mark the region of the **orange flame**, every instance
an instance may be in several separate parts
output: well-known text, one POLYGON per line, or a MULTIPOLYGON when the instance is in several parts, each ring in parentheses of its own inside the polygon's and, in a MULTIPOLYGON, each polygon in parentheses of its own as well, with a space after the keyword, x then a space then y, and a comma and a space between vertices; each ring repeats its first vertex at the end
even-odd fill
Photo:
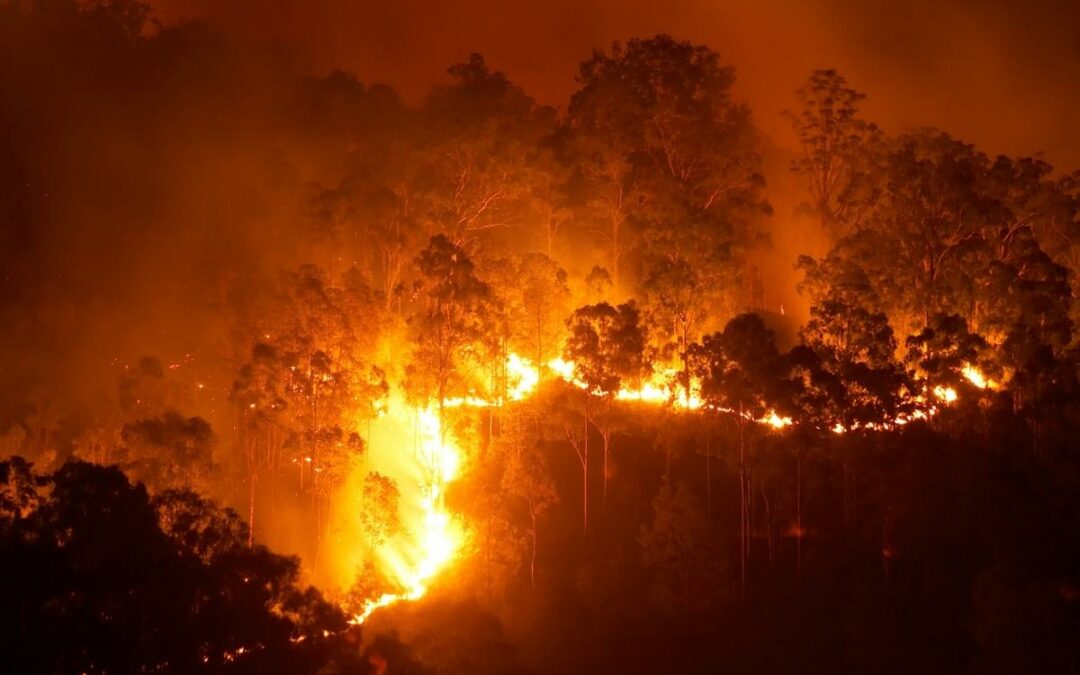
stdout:
MULTIPOLYGON (((404 505, 405 534, 381 545, 378 552, 381 565, 403 590, 396 593, 386 593, 365 603, 361 612, 352 618, 354 623, 363 623, 375 610, 403 600, 417 600, 425 595, 433 579, 455 559, 462 547, 464 535, 460 522, 451 517, 443 499, 447 487, 459 474, 462 457, 454 439, 443 430, 437 409, 432 405, 414 412, 417 447, 414 454, 420 472, 411 473, 413 484, 404 486, 403 495, 415 501, 404 505)), ((400 414, 405 404, 395 397, 389 406, 400 414)), ((469 399, 459 399, 455 405, 473 405, 469 399)))
MULTIPOLYGON (((413 493, 415 515, 405 529, 410 530, 403 540, 384 545, 380 551, 382 562, 403 590, 397 593, 387 593, 368 601, 353 620, 361 624, 376 610, 400 601, 411 601, 423 597, 435 577, 453 561, 462 548, 464 532, 459 522, 452 518, 442 499, 447 486, 459 474, 462 456, 453 438, 443 430, 437 409, 432 405, 414 412, 419 445, 417 457, 423 470, 413 493)), ((669 405, 682 410, 698 410, 707 407, 700 395, 700 382, 691 381, 688 392, 678 381, 678 369, 669 368, 658 371, 634 387, 624 387, 615 393, 616 400, 657 405, 669 405)), ((542 372, 531 360, 511 352, 504 365, 507 378, 506 401, 522 401, 532 396, 541 384, 542 372)), ((588 386, 575 376, 575 363, 556 357, 545 364, 546 370, 563 381, 582 389, 588 386)), ((476 394, 443 400, 444 408, 501 406, 505 402, 502 397, 485 398, 476 394)), ((926 419, 937 412, 937 408, 918 396, 921 407, 887 425, 872 425, 868 428, 885 428, 902 425, 916 419, 926 419)), ((775 429, 782 429, 792 424, 792 419, 772 411, 760 418, 746 418, 775 429)), ((996 383, 988 380, 973 366, 967 365, 962 371, 965 378, 980 388, 996 388, 996 383)), ((958 399, 958 392, 950 387, 937 386, 931 392, 938 404, 949 405, 958 399)), ((406 405, 396 397, 388 406, 399 415, 406 405)), ((844 433, 849 430, 838 422, 832 429, 835 434, 844 433)), ((719 409, 723 412, 739 414, 733 410, 719 409)))

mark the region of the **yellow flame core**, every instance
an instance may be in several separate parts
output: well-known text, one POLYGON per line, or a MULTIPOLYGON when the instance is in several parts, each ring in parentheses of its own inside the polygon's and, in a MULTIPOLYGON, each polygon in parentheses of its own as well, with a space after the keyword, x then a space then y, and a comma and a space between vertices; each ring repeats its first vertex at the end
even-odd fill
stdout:
POLYGON ((975 386, 980 389, 987 389, 996 390, 1000 387, 998 383, 985 377, 985 375, 977 368, 969 364, 964 366, 961 372, 966 379, 975 386))
MULTIPOLYGON (((416 458, 420 471, 416 482, 419 488, 412 493, 415 500, 411 529, 403 541, 383 546, 380 555, 383 564, 403 590, 396 593, 387 593, 366 602, 361 612, 354 617, 354 622, 362 623, 376 610, 400 601, 420 599, 426 593, 433 579, 451 563, 461 550, 464 536, 461 524, 451 517, 444 503, 445 488, 459 475, 463 455, 452 437, 444 430, 437 409, 432 405, 425 409, 413 411, 417 441, 416 458)), ((615 393, 616 400, 654 404, 669 404, 678 409, 697 410, 706 407, 700 393, 700 382, 689 382, 689 391, 680 383, 677 368, 661 369, 634 387, 624 387, 615 393)), ((443 400, 443 408, 500 406, 506 401, 523 401, 533 395, 540 385, 543 372, 531 360, 511 352, 505 362, 506 389, 503 395, 490 398, 474 395, 443 400)), ((589 387, 575 376, 575 363, 556 357, 545 364, 547 372, 583 390, 589 387)), ((926 419, 938 411, 922 397, 917 397, 921 406, 909 415, 895 419, 893 424, 899 426, 915 419, 926 419)), ((749 420, 781 430, 792 424, 792 419, 771 411, 759 418, 743 415, 749 420)), ((962 375, 978 388, 996 388, 996 383, 988 380, 973 365, 963 367, 962 375)), ((937 386, 931 391, 938 404, 953 404, 959 396, 954 388, 937 386)), ((399 399, 394 399, 389 407, 399 411, 406 405, 399 399)), ((838 435, 848 430, 838 422, 831 430, 838 435)), ((733 410, 720 409, 731 414, 740 414, 733 410)))
POLYGON ((511 400, 518 401, 528 398, 538 387, 540 379, 540 371, 528 360, 514 353, 510 353, 507 359, 506 367, 509 389, 507 395, 511 400))
MULTIPOLYGON (((460 550, 464 537, 460 524, 452 518, 445 505, 444 497, 446 488, 459 474, 462 457, 454 439, 443 431, 439 413, 432 405, 425 409, 415 411, 416 462, 419 466, 418 489, 412 493, 419 503, 407 512, 418 514, 406 519, 406 537, 382 546, 379 551, 382 564, 403 590, 396 593, 387 593, 366 602, 361 612, 354 617, 354 623, 363 623, 375 610, 403 600, 417 600, 425 595, 432 580, 451 563, 460 550)), ((461 399, 456 405, 473 405, 468 399, 461 399)))
POLYGON ((933 390, 935 397, 946 403, 952 403, 956 401, 958 397, 958 395, 955 389, 951 387, 936 386, 933 390))

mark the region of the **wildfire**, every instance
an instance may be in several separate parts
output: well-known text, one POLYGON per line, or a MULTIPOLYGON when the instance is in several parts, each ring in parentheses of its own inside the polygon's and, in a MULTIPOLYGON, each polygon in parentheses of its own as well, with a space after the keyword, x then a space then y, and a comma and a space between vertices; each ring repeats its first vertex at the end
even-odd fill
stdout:
POLYGON ((402 600, 414 601, 422 597, 427 592, 429 582, 453 560, 461 545, 461 533, 453 524, 451 518, 439 501, 437 489, 422 501, 423 517, 418 544, 421 554, 414 567, 405 567, 398 570, 399 581, 405 590, 398 593, 386 593, 373 600, 367 601, 361 612, 354 617, 353 623, 361 624, 376 610, 402 600))
POLYGON ((951 387, 936 386, 933 390, 934 396, 947 404, 951 404, 957 400, 958 395, 955 389, 951 387))
POLYGON ((778 429, 780 429, 790 425, 792 421, 790 417, 782 417, 772 411, 768 416, 759 421, 772 427, 778 429))
MULTIPOLYGON (((377 554, 382 567, 402 591, 384 594, 365 603, 362 609, 353 619, 353 623, 363 623, 375 610, 403 600, 417 600, 426 594, 432 580, 452 563, 462 547, 464 534, 459 522, 453 518, 446 507, 444 498, 447 487, 459 474, 462 457, 454 438, 444 430, 437 406, 431 405, 421 410, 411 409, 398 397, 391 398, 388 426, 384 432, 394 453, 379 464, 391 464, 408 453, 401 453, 401 419, 412 416, 415 447, 412 455, 415 461, 399 474, 403 498, 410 501, 401 505, 404 534, 378 547, 377 554)), ((455 405, 475 405, 476 401, 463 398, 444 402, 444 407, 455 405)))
POLYGON ((511 400, 519 401, 531 396, 538 386, 540 379, 540 372, 531 362, 515 353, 510 353, 505 364, 510 387, 507 395, 511 400))
MULTIPOLYGON (((669 403, 679 408, 693 410, 703 407, 703 402, 698 394, 696 382, 691 384, 689 396, 682 385, 673 384, 677 379, 678 371, 672 368, 656 370, 650 377, 640 382, 637 387, 622 387, 615 394, 616 400, 663 404, 669 403)), ((575 363, 561 358, 554 358, 546 364, 547 369, 564 381, 585 390, 588 385, 575 377, 575 363)), ((533 371, 538 372, 526 358, 523 362, 531 367, 533 371)))
POLYGON ((987 389, 996 390, 998 387, 998 383, 987 379, 982 372, 975 367, 969 364, 964 366, 961 372, 966 379, 975 386, 980 389, 987 389))
MULTIPOLYGON (((453 562, 461 549, 464 536, 461 526, 446 509, 444 498, 446 488, 460 472, 462 454, 451 434, 443 429, 438 407, 433 404, 422 410, 411 409, 416 445, 414 454, 419 473, 408 473, 414 485, 405 487, 413 503, 406 524, 407 535, 380 547, 379 558, 402 590, 369 600, 354 618, 354 623, 362 623, 376 610, 400 601, 412 601, 424 596, 434 578, 453 562)), ((562 358, 551 359, 541 368, 525 357, 510 352, 505 363, 506 391, 488 398, 475 394, 443 400, 442 409, 465 407, 498 407, 509 401, 525 401, 538 389, 544 371, 578 388, 587 389, 587 385, 575 376, 575 364, 562 358)), ((678 382, 679 371, 673 367, 657 371, 634 386, 620 388, 614 395, 615 400, 656 405, 669 405, 682 410, 697 410, 707 408, 700 395, 700 383, 690 381, 689 390, 678 382)), ((950 405, 959 399, 955 388, 938 386, 931 390, 935 404, 918 397, 919 406, 911 413, 881 427, 900 426, 917 419, 927 419, 937 412, 937 405, 950 405)), ((792 418, 771 411, 759 418, 744 414, 746 419, 780 430, 793 424, 792 418)), ((975 386, 984 389, 997 387, 974 366, 966 365, 961 374, 975 386)), ((389 404, 390 416, 401 418, 408 407, 399 397, 389 404)), ((391 444, 400 445, 400 428, 390 432, 391 444)), ((838 423, 831 429, 835 433, 844 433, 849 430, 838 423)), ((720 409, 731 414, 741 414, 734 410, 720 409)))
POLYGON ((575 365, 572 361, 568 361, 558 357, 551 360, 546 364, 548 369, 565 381, 584 389, 587 385, 574 377, 575 365))

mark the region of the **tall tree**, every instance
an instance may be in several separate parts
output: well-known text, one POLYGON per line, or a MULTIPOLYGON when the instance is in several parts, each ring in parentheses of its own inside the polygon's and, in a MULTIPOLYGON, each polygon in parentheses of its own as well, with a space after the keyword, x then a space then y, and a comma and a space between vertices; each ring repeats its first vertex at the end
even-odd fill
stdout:
POLYGON ((707 335, 694 350, 693 360, 701 383, 701 398, 710 407, 733 417, 738 435, 738 471, 740 487, 740 587, 744 602, 747 595, 747 571, 750 553, 750 504, 753 497, 748 458, 748 432, 773 409, 779 385, 778 371, 780 364, 773 333, 765 327, 763 320, 756 314, 742 314, 729 321, 722 332, 707 335))
POLYGON ((585 430, 583 464, 585 491, 585 526, 587 530, 587 498, 588 430, 590 423, 600 432, 603 442, 603 498, 606 503, 608 475, 608 462, 613 426, 609 424, 598 424, 590 411, 590 398, 597 396, 602 405, 609 407, 624 383, 636 383, 646 371, 644 352, 646 338, 636 303, 632 301, 615 306, 604 303, 577 308, 567 321, 569 333, 564 354, 574 365, 574 375, 583 385, 585 430))
POLYGON ((368 545, 372 553, 403 530, 399 512, 400 493, 395 481, 373 470, 364 478, 359 514, 361 529, 366 536, 368 545))
POLYGON ((507 457, 507 464, 503 478, 503 485, 509 493, 521 499, 525 504, 529 523, 528 528, 530 544, 529 572, 530 584, 535 588, 536 580, 537 557, 539 546, 539 521, 550 508, 560 500, 549 471, 546 458, 537 442, 525 442, 507 457))
MULTIPOLYGON (((50 476, 37 477, 41 497, 14 530, 0 526, 0 548, 18 553, 4 559, 10 564, 2 586, 7 601, 0 610, 0 627, 6 639, 0 661, 9 672, 128 672, 172 670, 222 672, 318 672, 333 652, 344 647, 345 616, 313 589, 299 587, 299 560, 276 555, 261 547, 247 548, 245 528, 236 515, 189 492, 166 492, 151 500, 142 484, 131 485, 117 468, 70 462, 50 476)), ((0 463, 0 476, 8 475, 9 462, 0 463)))
POLYGON ((761 195, 760 159, 747 108, 732 101, 730 92, 735 70, 722 64, 713 50, 661 35, 614 44, 608 52, 598 51, 580 66, 580 88, 571 99, 564 132, 567 152, 585 182, 589 209, 604 235, 616 293, 624 290, 624 258, 632 243, 627 227, 632 221, 644 225, 651 251, 663 256, 682 256, 696 263, 709 258, 713 263, 730 252, 732 246, 756 243, 755 216, 768 208, 761 195))
POLYGON ((699 337, 698 333, 707 316, 707 277, 683 258, 673 260, 664 258, 656 261, 649 268, 643 283, 645 315, 653 348, 656 358, 665 362, 676 360, 681 364, 680 385, 687 402, 691 392, 691 366, 688 353, 692 345, 699 337))
POLYGON ((419 113, 423 131, 417 139, 416 161, 422 170, 416 196, 422 210, 420 217, 429 221, 428 231, 444 233, 456 246, 468 243, 484 232, 521 225, 533 202, 538 182, 547 179, 534 165, 541 139, 550 134, 554 124, 554 111, 540 106, 501 72, 491 70, 481 55, 473 53, 466 62, 453 65, 448 70, 453 82, 432 90, 419 113))
POLYGON ((967 323, 961 316, 937 314, 931 317, 930 323, 922 332, 906 339, 907 352, 905 360, 910 369, 925 380, 927 389, 932 392, 935 387, 961 388, 965 384, 964 367, 976 367, 982 372, 988 372, 992 364, 987 363, 986 353, 988 345, 982 336, 970 332, 967 323))
POLYGON ((833 69, 813 71, 808 82, 796 91, 800 106, 799 110, 787 113, 802 147, 802 155, 792 163, 792 170, 807 180, 812 208, 826 231, 836 240, 851 234, 861 226, 865 215, 874 205, 881 191, 875 181, 876 145, 882 141, 882 135, 874 124, 866 122, 859 115, 859 106, 866 96, 848 86, 846 79, 833 69))
POLYGON ((453 393, 466 394, 466 379, 471 370, 483 362, 483 343, 492 337, 492 327, 497 315, 495 301, 491 288, 477 276, 474 265, 464 250, 442 235, 436 235, 416 259, 419 276, 412 289, 417 308, 409 321, 411 336, 416 347, 408 372, 413 394, 425 402, 434 400, 443 420, 445 402, 453 393))
POLYGON ((198 417, 185 418, 175 411, 170 411, 159 417, 140 420, 125 424, 121 432, 122 447, 120 465, 134 477, 157 489, 189 487, 207 491, 209 478, 214 466, 213 459, 214 437, 208 422, 198 417))
POLYGON ((705 601, 711 579, 715 573, 717 558, 710 535, 708 520, 701 505, 687 484, 681 482, 674 489, 666 481, 652 502, 653 520, 642 526, 638 538, 645 563, 656 571, 659 585, 668 594, 675 594, 684 620, 692 605, 705 601))
POLYGON ((566 330, 565 320, 570 308, 570 293, 567 283, 567 273, 554 261, 542 253, 530 253, 521 257, 496 261, 490 279, 499 294, 508 322, 510 349, 532 360, 536 367, 542 369, 545 363, 557 356, 566 330))

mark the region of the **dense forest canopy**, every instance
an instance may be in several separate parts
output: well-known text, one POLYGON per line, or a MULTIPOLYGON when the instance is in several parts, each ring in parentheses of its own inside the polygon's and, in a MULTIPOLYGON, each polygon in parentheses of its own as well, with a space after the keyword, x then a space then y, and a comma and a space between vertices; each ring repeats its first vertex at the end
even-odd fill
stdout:
POLYGON ((1080 302, 1080 175, 1036 157, 993 156, 943 129, 886 129, 864 113, 868 95, 834 69, 809 71, 784 117, 797 144, 778 174, 754 110, 735 94, 737 71, 714 47, 659 34, 612 43, 582 56, 572 95, 558 109, 541 103, 478 53, 448 67, 445 80, 416 102, 343 70, 315 73, 289 50, 200 21, 158 22, 138 0, 0 0, 0 562, 3 566, 0 659, 4 672, 500 673, 549 672, 1074 672, 1080 665, 1080 457, 1080 302), (798 229, 814 246, 789 258, 773 243, 798 229))

